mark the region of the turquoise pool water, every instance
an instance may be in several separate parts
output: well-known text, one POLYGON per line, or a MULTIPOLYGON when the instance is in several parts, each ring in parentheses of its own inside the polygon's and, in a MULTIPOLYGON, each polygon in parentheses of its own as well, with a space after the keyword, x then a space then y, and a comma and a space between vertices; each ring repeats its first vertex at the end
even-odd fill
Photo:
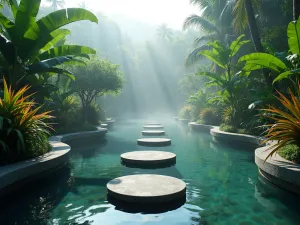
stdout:
POLYGON ((300 197, 282 190, 260 179, 254 161, 254 155, 253 150, 240 150, 214 143, 208 134, 189 132, 187 128, 174 121, 162 121, 168 136, 172 139, 172 146, 160 148, 177 154, 177 164, 173 167, 155 170, 127 168, 120 164, 119 154, 129 151, 155 148, 140 147, 136 145, 136 139, 141 136, 143 121, 125 121, 116 123, 113 130, 108 133, 105 142, 89 144, 80 142, 72 143, 72 155, 70 161, 70 165, 45 178, 30 184, 0 202, 0 225, 21 225, 25 224, 34 225, 42 224, 49 225, 83 224, 124 225, 152 224, 167 225, 262 225, 300 225, 300 197), (128 213, 118 210, 106 201, 106 183, 110 180, 119 176, 140 173, 153 173, 173 176, 184 180, 187 184, 187 201, 183 206, 175 210, 157 214, 128 213))

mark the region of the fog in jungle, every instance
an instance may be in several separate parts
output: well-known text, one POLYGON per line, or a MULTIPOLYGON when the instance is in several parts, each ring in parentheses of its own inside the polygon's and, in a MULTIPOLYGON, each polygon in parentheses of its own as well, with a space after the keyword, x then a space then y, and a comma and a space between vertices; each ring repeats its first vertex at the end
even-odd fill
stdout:
MULTIPOLYGON (((194 73, 196 68, 185 68, 185 60, 188 54, 193 48, 193 43, 196 37, 199 37, 199 31, 194 30, 182 31, 182 25, 185 18, 192 13, 198 12, 200 10, 189 4, 189 0, 125 0, 88 0, 84 2, 71 0, 65 0, 65 7, 83 7, 95 13, 99 20, 98 25, 86 21, 74 23, 68 27, 72 32, 67 40, 70 44, 74 43, 91 47, 97 50, 98 55, 108 59, 114 63, 119 64, 124 75, 126 82, 121 94, 115 97, 106 96, 98 100, 104 104, 104 110, 114 117, 127 116, 143 116, 155 113, 169 113, 176 115, 179 109, 184 103, 185 95, 180 89, 179 83, 185 75, 194 73)), ((50 4, 45 0, 39 16, 50 13, 52 9, 50 4)))

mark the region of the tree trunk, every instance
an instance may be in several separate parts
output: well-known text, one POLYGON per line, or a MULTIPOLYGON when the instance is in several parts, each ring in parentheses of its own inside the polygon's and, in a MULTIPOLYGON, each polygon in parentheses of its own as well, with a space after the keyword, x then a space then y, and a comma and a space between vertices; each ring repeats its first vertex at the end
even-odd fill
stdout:
MULTIPOLYGON (((247 16, 249 29, 251 34, 252 41, 253 41, 256 52, 264 52, 263 46, 262 45, 258 27, 256 21, 254 11, 251 0, 245 0, 245 8, 247 16)), ((271 86, 272 86, 272 79, 269 75, 269 71, 264 69, 262 72, 266 83, 271 86)), ((299 0, 295 0, 297 1, 299 0)))
POLYGON ((293 0, 293 20, 298 20, 300 13, 300 0, 293 0))

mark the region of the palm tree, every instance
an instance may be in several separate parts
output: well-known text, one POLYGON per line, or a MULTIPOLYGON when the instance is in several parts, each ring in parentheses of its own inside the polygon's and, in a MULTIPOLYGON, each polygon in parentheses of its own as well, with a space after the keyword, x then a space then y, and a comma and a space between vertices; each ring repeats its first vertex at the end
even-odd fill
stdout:
POLYGON ((63 0, 47 0, 47 2, 51 3, 54 11, 55 11, 59 8, 63 8, 65 4, 65 1, 63 0))
POLYGON ((294 20, 298 20, 300 13, 300 0, 293 0, 293 18, 294 20))
POLYGON ((82 2, 78 4, 79 9, 80 8, 87 9, 88 7, 86 2, 84 1, 82 1, 82 2))
POLYGON ((199 28, 208 34, 200 37, 195 40, 195 44, 196 48, 189 54, 186 60, 186 65, 188 66, 193 64, 200 59, 203 58, 198 52, 208 48, 206 45, 200 45, 204 42, 215 40, 219 40, 225 44, 231 41, 234 35, 230 35, 232 32, 231 24, 232 22, 231 16, 231 12, 223 12, 224 7, 226 6, 226 2, 222 0, 190 0, 190 3, 195 5, 202 9, 202 15, 200 16, 195 14, 191 15, 185 19, 183 26, 183 30, 193 27, 199 28))
POLYGON ((174 38, 172 38, 173 34, 172 30, 166 25, 168 24, 164 24, 164 23, 158 27, 157 32, 157 36, 162 40, 170 41, 174 38))

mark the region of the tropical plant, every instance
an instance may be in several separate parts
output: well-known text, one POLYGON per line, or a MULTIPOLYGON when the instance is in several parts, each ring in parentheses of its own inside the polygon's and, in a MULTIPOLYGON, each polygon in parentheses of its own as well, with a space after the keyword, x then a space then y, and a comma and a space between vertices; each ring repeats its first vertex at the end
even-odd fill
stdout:
POLYGON ((41 109, 40 107, 36 107, 34 102, 29 99, 33 96, 25 94, 29 90, 29 86, 26 86, 15 92, 10 86, 9 88, 4 78, 3 99, 0 99, 0 164, 5 164, 41 155, 48 151, 50 147, 48 140, 49 139, 51 127, 44 121, 52 117, 48 114, 51 112, 38 113, 41 109))
POLYGON ((247 40, 243 40, 244 35, 242 35, 239 37, 228 46, 224 45, 219 41, 217 41, 206 43, 213 49, 209 50, 203 50, 198 53, 204 56, 216 64, 222 69, 222 73, 218 74, 211 72, 199 72, 195 75, 207 76, 210 80, 207 85, 217 85, 221 90, 217 98, 222 100, 226 104, 230 105, 235 110, 238 103, 238 96, 236 95, 238 87, 238 83, 239 85, 243 79, 239 77, 239 74, 237 73, 238 69, 234 62, 235 58, 234 58, 241 48, 241 47, 250 42, 247 40))
POLYGON ((70 83, 70 89, 79 96, 83 107, 84 113, 84 121, 88 122, 87 114, 88 106, 98 97, 108 95, 114 95, 118 94, 123 86, 124 81, 122 74, 119 70, 119 66, 111 63, 112 62, 102 59, 95 58, 88 62, 87 61, 88 66, 86 67, 77 66, 72 69, 76 75, 76 80, 70 83))
MULTIPOLYGON (((274 141, 272 145, 270 146, 269 150, 271 150, 269 154, 266 159, 266 160, 283 147, 289 145, 296 145, 300 148, 300 101, 294 94, 291 90, 289 90, 290 98, 292 99, 289 99, 277 90, 278 95, 277 99, 282 105, 284 109, 280 109, 274 106, 270 106, 266 109, 262 109, 263 114, 262 115, 274 121, 275 122, 271 124, 265 125, 268 129, 266 135, 266 140, 262 143, 268 143, 266 142, 274 141)), ((300 91, 300 83, 298 89, 300 91)))
POLYGON ((240 58, 239 62, 245 62, 243 70, 246 75, 249 75, 252 71, 260 69, 268 69, 273 71, 279 75, 273 80, 273 83, 280 81, 287 78, 291 80, 291 76, 298 75, 300 74, 300 66, 299 62, 300 58, 300 39, 298 35, 300 31, 300 17, 297 21, 293 21, 289 23, 287 30, 288 41, 289 49, 289 56, 285 53, 277 53, 275 56, 270 54, 264 53, 254 53, 248 54, 240 58))
POLYGON ((63 9, 53 12, 37 21, 36 17, 39 11, 41 0, 22 0, 19 5, 13 0, 8 2, 13 15, 13 20, 12 20, 0 13, 0 23, 1 27, 0 42, 0 48, 1 56, 0 60, 1 70, 9 84, 15 89, 21 87, 25 84, 32 84, 34 80, 43 79, 43 74, 48 74, 52 75, 58 73, 67 75, 73 79, 72 73, 57 66, 67 62, 81 63, 83 62, 75 57, 88 57, 88 54, 95 54, 95 50, 84 46, 74 45, 65 45, 57 46, 59 42, 67 36, 70 32, 67 28, 59 29, 70 23, 82 20, 87 20, 98 23, 96 16, 87 10, 76 8, 63 9))
POLYGON ((191 120, 192 118, 191 114, 192 114, 193 107, 190 105, 186 105, 180 110, 179 114, 179 118, 182 119, 186 119, 191 120))
POLYGON ((217 115, 216 110, 211 108, 205 108, 201 110, 200 115, 200 119, 202 123, 209 125, 219 125, 218 122, 219 124, 219 119, 217 115))
POLYGON ((208 104, 208 93, 207 93, 203 90, 199 90, 199 91, 192 95, 188 98, 187 103, 192 106, 192 110, 191 114, 192 118, 193 121, 197 121, 199 118, 201 109, 205 108, 208 104))
POLYGON ((65 4, 65 1, 63 0, 47 0, 47 2, 51 3, 54 11, 55 11, 59 8, 63 8, 65 4))
POLYGON ((222 13, 226 3, 225 1, 205 0, 190 0, 191 3, 198 6, 202 11, 201 16, 194 14, 191 15, 186 18, 183 25, 183 30, 185 30, 192 27, 199 28, 207 34, 196 39, 194 43, 196 47, 188 56, 186 60, 186 66, 189 66, 203 58, 197 53, 202 50, 209 49, 204 43, 208 41, 212 41, 217 40, 225 44, 229 42, 232 38, 232 31, 231 27, 232 19, 231 13, 222 13))
POLYGON ((159 26, 157 30, 157 35, 159 39, 166 41, 172 41, 173 39, 173 33, 171 29, 166 25, 168 24, 163 24, 159 26))

